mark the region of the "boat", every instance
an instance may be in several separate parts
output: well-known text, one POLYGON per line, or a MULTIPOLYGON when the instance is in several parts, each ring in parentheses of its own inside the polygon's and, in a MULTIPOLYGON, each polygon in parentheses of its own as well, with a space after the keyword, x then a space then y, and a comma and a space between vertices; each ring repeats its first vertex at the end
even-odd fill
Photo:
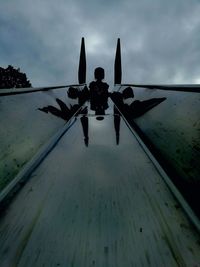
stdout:
POLYGON ((82 38, 78 77, 78 84, 26 89, 6 89, 0 91, 1 131, 0 135, 1 157, 0 169, 1 175, 0 210, 0 257, 1 267, 18 266, 136 266, 163 266, 200 267, 200 226, 198 208, 199 172, 199 141, 200 87, 189 85, 173 85, 125 84, 121 82, 122 77, 120 40, 118 38, 115 61, 115 73, 113 90, 107 94, 107 104, 92 105, 87 91, 89 86, 86 82, 86 69, 85 42, 82 38))

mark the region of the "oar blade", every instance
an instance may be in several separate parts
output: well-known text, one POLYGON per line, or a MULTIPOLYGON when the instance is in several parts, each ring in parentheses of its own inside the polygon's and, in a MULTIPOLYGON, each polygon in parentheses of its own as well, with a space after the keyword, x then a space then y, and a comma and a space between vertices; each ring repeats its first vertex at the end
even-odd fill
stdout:
POLYGON ((121 84, 122 77, 122 73, 121 58, 121 51, 120 38, 118 38, 116 52, 115 58, 114 71, 114 84, 121 84))
POLYGON ((86 59, 85 44, 84 38, 82 38, 81 45, 80 56, 79 63, 78 76, 78 80, 79 84, 83 84, 86 83, 86 59))

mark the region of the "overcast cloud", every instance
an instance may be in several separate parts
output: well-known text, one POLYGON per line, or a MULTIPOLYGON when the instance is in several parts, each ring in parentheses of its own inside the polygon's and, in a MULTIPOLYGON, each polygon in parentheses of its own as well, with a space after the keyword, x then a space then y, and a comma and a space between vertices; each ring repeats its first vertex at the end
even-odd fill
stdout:
POLYGON ((105 68, 107 81, 113 84, 113 67, 117 38, 121 37, 123 73, 123 82, 148 83, 200 83, 200 2, 193 0, 175 0, 171 1, 161 0, 112 0, 108 1, 84 0, 1 0, 0 5, 0 66, 5 67, 9 64, 19 67, 26 73, 33 86, 58 85, 77 82, 77 74, 81 37, 85 37, 87 57, 87 81, 93 80, 93 69, 99 65, 105 68))

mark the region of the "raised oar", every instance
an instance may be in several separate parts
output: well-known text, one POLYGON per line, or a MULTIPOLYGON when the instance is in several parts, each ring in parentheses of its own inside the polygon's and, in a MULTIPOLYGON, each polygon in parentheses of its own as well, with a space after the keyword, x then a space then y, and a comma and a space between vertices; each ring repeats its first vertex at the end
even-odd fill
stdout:
POLYGON ((118 38, 116 52, 115 60, 114 69, 114 84, 121 84, 122 77, 122 73, 121 58, 121 53, 120 38, 118 38))
POLYGON ((80 57, 79 62, 78 77, 79 84, 83 84, 86 83, 86 60, 85 45, 84 38, 82 38, 81 44, 80 57))

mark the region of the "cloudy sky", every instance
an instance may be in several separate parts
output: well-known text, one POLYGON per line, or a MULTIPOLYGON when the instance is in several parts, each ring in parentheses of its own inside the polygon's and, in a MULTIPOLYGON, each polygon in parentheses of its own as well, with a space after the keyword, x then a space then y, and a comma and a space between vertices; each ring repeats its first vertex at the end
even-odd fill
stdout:
POLYGON ((20 67, 21 71, 26 72, 33 86, 39 86, 60 85, 77 82, 77 71, 78 67, 81 37, 85 37, 87 60, 87 81, 93 80, 93 69, 98 66, 104 67, 106 72, 106 80, 113 85, 113 68, 117 38, 121 37, 123 73, 123 82, 148 83, 200 83, 200 0, 175 0, 171 1, 161 0, 46 0, 0 0, 0 66, 5 67, 9 64, 20 67))

